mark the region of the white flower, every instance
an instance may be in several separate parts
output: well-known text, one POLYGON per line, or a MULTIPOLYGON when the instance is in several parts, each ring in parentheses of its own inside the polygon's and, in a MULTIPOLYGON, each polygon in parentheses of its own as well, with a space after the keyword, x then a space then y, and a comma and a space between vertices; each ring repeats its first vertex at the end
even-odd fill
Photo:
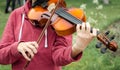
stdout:
POLYGON ((99 10, 103 9, 103 5, 99 5, 95 8, 98 10, 99 10))
POLYGON ((83 4, 81 5, 80 6, 81 9, 86 9, 86 4, 83 4))
POLYGON ((99 1, 97 0, 93 0, 94 5, 95 4, 99 4, 99 1))

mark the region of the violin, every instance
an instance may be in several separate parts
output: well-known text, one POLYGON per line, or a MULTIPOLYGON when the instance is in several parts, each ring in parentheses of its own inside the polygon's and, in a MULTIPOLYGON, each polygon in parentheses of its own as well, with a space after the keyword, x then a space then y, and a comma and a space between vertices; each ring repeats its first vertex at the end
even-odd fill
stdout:
MULTIPOLYGON (((68 9, 64 8, 58 8, 55 12, 54 16, 51 21, 52 21, 51 24, 57 34, 61 36, 69 35, 74 33, 75 31, 76 33, 76 25, 78 24, 82 24, 82 22, 86 22, 86 17, 83 10, 78 8, 72 8, 68 9)), ((100 48, 102 44, 103 43, 106 47, 106 48, 101 50, 102 53, 104 53, 108 47, 109 51, 110 50, 115 52, 117 50, 118 46, 116 42, 114 41, 113 40, 115 36, 111 37, 112 38, 107 38, 107 36, 109 33, 110 32, 103 33, 105 34, 98 32, 97 39, 101 42, 96 44, 97 49, 98 47, 100 48)), ((46 23, 49 18, 50 15, 47 13, 46 12, 42 13, 39 17, 39 19, 42 19, 39 21, 41 25, 42 22, 43 24, 46 23)))

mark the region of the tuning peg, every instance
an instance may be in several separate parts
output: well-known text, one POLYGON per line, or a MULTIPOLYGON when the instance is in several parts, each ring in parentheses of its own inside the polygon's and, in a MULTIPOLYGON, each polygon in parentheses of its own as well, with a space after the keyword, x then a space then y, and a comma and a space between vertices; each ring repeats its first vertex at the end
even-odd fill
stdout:
POLYGON ((102 48, 101 51, 102 54, 106 53, 107 48, 102 48))
POLYGON ((97 42, 96 47, 96 48, 100 48, 102 45, 102 43, 101 42, 97 42))
POLYGON ((114 39, 115 39, 115 35, 114 34, 111 38, 110 36, 110 41, 114 39))
POLYGON ((107 31, 106 30, 105 35, 107 35, 111 32, 109 31, 107 31))

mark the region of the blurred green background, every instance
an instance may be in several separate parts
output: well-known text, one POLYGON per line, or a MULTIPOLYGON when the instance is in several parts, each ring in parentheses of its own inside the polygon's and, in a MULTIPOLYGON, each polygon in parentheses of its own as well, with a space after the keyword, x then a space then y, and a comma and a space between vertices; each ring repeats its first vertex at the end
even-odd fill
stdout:
MULTIPOLYGON (((118 44, 118 47, 120 44, 120 13, 120 0, 109 0, 109 3, 104 3, 103 0, 65 0, 67 4, 67 7, 73 7, 82 8, 84 11, 86 15, 88 23, 89 21, 91 25, 91 26, 97 28, 99 28, 101 32, 105 32, 105 31, 109 30, 112 32, 109 34, 117 36, 116 37, 115 40, 118 44)), ((120 52, 119 48, 118 48, 117 52, 113 52, 109 50, 107 50, 105 54, 101 54, 99 49, 96 48, 95 45, 97 43, 97 39, 94 39, 89 45, 86 50, 85 50, 81 59, 81 60, 72 63, 68 65, 63 67, 63 70, 120 70, 120 52)), ((7 21, 8 17, 10 13, 6 14, 4 13, 6 2, 6 0, 0 0, 0 37, 2 37, 2 33, 5 25, 7 21)), ((9 65, 0 65, 0 70, 11 70, 11 66, 9 65)), ((73 34, 74 36, 76 35, 74 34, 73 34)), ((74 40, 73 41, 74 43, 74 40)))

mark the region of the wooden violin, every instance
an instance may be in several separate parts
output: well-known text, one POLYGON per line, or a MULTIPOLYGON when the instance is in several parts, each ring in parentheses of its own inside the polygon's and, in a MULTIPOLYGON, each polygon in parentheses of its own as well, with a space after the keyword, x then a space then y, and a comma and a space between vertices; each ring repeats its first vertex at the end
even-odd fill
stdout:
MULTIPOLYGON (((58 8, 55 12, 54 16, 56 16, 51 19, 55 19, 53 20, 55 21, 51 20, 51 24, 55 31, 58 35, 63 36, 67 35, 72 34, 75 32, 76 32, 76 25, 78 24, 82 24, 82 22, 86 22, 86 17, 83 10, 78 8, 72 8, 68 9, 64 8, 58 8)), ((114 39, 113 37, 109 39, 107 36, 109 34, 105 33, 102 33, 98 32, 97 39, 106 46, 106 48, 100 52, 104 53, 107 48, 110 50, 115 52, 117 50, 118 46, 116 42, 112 40, 114 39)), ((43 24, 44 22, 45 24, 48 19, 49 15, 49 13, 48 15, 45 11, 45 13, 43 13, 38 17, 42 20, 39 21, 42 21, 43 24), (44 18, 45 21, 43 22, 43 21, 42 18, 44 18), (45 16, 48 18, 43 17, 40 16, 45 16)), ((96 47, 100 47, 102 45, 98 44, 97 43, 96 47)))

